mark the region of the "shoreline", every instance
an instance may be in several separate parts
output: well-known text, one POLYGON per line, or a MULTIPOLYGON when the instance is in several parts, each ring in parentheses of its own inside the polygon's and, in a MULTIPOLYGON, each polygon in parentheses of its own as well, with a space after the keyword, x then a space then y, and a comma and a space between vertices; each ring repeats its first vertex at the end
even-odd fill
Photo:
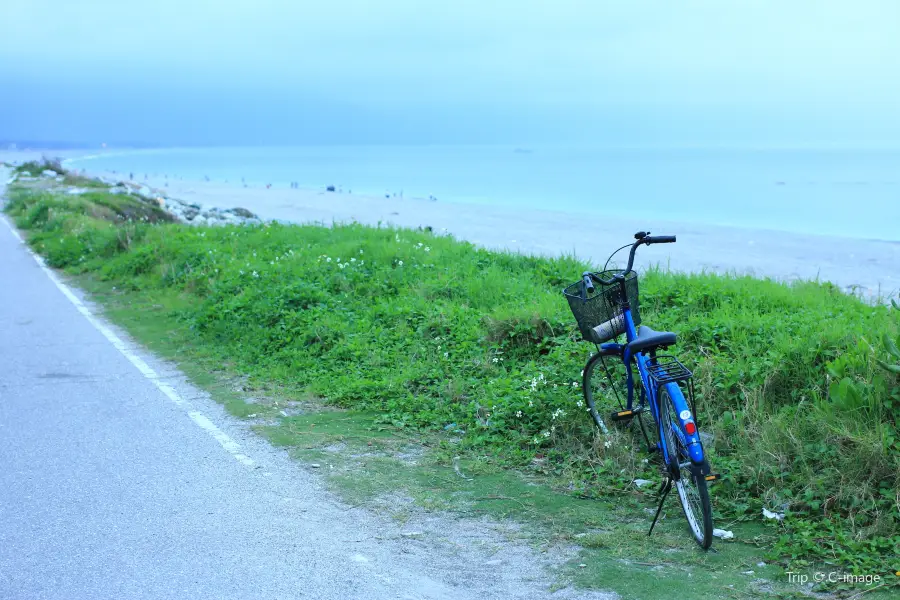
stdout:
MULTIPOLYGON (((136 178, 133 183, 158 189, 170 198, 222 208, 244 207, 265 220, 298 223, 358 222, 369 226, 390 225, 415 228, 425 226, 490 249, 554 256, 573 254, 593 262, 599 269, 611 251, 629 240, 636 231, 649 229, 655 234, 676 234, 680 241, 675 245, 657 246, 638 254, 636 268, 660 265, 676 271, 730 273, 789 281, 806 280, 830 281, 843 290, 870 299, 894 297, 900 289, 900 242, 668 221, 649 222, 645 219, 530 208, 515 209, 507 206, 368 195, 301 188, 253 186, 161 177, 136 178)), ((5 152, 0 152, 0 160, 30 160, 45 154, 71 159, 96 152, 5 152)), ((73 167, 93 177, 128 180, 122 174, 84 168, 76 162, 73 167)))

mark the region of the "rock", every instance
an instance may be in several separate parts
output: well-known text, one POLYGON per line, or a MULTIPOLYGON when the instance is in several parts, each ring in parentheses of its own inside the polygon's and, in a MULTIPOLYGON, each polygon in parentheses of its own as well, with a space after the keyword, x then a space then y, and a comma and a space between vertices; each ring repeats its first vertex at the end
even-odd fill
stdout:
POLYGON ((633 483, 639 488, 645 487, 644 486, 652 483, 652 481, 651 480, 639 479, 635 479, 633 483))
POLYGON ((321 467, 321 465, 317 463, 313 463, 310 465, 312 468, 316 468, 316 469, 321 467))
POLYGON ((42 171, 41 175, 45 177, 57 178, 58 174, 57 172, 52 170, 47 169, 42 171))
POLYGON ((713 529, 713 536, 723 539, 731 539, 735 537, 732 531, 730 531, 719 529, 713 529))
POLYGON ((409 538, 416 538, 421 537, 425 535, 424 532, 420 531, 411 531, 407 532, 401 532, 400 536, 404 537, 409 538))
POLYGON ((258 217, 253 213, 247 209, 238 207, 226 211, 239 217, 247 219, 254 219, 258 217))
POLYGON ((150 197, 152 196, 152 192, 150 188, 146 186, 141 186, 143 187, 140 187, 137 193, 141 195, 146 197, 150 197))
POLYGON ((765 567, 766 565, 766 563, 761 561, 762 562, 758 562, 756 566, 759 567, 765 567))
POLYGON ((326 187, 326 191, 331 192, 335 192, 335 186, 331 185, 330 185, 326 187))
POLYGON ((189 206, 184 209, 183 214, 184 218, 189 221, 194 219, 200 213, 199 209, 192 206, 189 206))

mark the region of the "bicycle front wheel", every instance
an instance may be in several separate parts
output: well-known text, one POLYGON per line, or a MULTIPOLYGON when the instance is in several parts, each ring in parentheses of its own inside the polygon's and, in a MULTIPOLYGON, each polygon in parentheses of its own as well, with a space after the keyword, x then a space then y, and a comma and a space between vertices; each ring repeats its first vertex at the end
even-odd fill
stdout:
POLYGON ((608 433, 607 420, 611 413, 625 410, 628 396, 627 391, 625 366, 618 355, 605 355, 598 353, 592 356, 586 365, 582 374, 582 388, 587 410, 595 423, 604 434, 608 433))
POLYGON ((660 418, 667 449, 666 463, 678 470, 679 477, 675 484, 686 519, 697 543, 705 550, 711 546, 713 529, 712 518, 712 511, 707 482, 701 470, 692 464, 688 453, 677 410, 666 386, 661 386, 659 390, 659 400, 660 418))

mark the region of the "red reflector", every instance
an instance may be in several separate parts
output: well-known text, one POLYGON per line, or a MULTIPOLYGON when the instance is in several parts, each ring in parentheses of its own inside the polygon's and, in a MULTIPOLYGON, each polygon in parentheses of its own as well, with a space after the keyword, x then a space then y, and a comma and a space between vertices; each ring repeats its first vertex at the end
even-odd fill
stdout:
POLYGON ((696 432, 696 427, 694 423, 692 422, 687 422, 685 425, 685 429, 686 433, 690 435, 694 435, 696 432))

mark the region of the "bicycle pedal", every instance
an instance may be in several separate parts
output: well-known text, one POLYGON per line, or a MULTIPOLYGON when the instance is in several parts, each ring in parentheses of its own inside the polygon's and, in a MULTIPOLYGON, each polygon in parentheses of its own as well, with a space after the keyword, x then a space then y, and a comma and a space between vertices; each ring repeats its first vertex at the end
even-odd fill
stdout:
POLYGON ((642 409, 638 408, 639 409, 620 411, 615 411, 610 414, 610 419, 613 421, 624 421, 632 419, 635 416, 642 412, 642 409))
POLYGON ((705 475, 704 479, 708 482, 713 482, 721 479, 721 474, 715 473, 716 474, 710 473, 712 474, 705 475))

